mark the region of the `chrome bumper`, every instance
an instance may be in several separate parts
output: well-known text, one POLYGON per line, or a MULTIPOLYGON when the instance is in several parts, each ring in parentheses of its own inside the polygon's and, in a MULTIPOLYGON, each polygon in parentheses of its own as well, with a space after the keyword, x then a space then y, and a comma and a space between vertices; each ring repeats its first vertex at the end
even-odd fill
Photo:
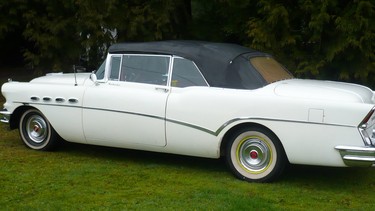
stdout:
POLYGON ((2 116, 0 120, 1 123, 4 123, 9 124, 11 113, 6 110, 7 109, 4 109, 0 111, 0 113, 2 116))
POLYGON ((335 149, 339 151, 342 158, 344 162, 347 166, 361 166, 368 167, 372 166, 375 162, 375 147, 364 147, 344 146, 336 146, 335 149))

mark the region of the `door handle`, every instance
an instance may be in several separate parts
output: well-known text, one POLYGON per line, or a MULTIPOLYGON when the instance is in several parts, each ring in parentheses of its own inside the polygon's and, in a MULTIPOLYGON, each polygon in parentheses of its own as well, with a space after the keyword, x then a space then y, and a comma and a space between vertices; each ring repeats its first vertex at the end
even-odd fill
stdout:
POLYGON ((156 87, 155 90, 160 91, 167 93, 169 90, 170 89, 166 88, 156 87))

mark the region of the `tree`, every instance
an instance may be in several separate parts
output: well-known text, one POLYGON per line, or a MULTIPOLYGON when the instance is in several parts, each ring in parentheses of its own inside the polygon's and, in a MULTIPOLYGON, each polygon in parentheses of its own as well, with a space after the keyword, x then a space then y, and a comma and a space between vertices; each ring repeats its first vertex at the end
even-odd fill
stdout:
MULTIPOLYGON (((157 0, 146 1, 132 0, 127 1, 115 0, 102 1, 80 0, 54 1, 44 0, 32 0, 28 1, 16 1, 11 4, 3 4, 11 11, 23 8, 22 12, 16 14, 22 14, 23 24, 15 23, 24 26, 22 33, 24 37, 32 46, 24 50, 24 54, 25 60, 33 67, 48 71, 60 71, 68 69, 73 65, 83 61, 89 69, 94 69, 104 58, 108 46, 117 41, 146 41, 168 39, 182 39, 188 32, 187 27, 190 20, 190 1, 182 0, 175 1, 171 0, 161 1, 157 0)), ((3 32, 9 31, 8 27, 3 20, 0 26, 0 40, 3 32)))
POLYGON ((322 0, 318 1, 306 0, 213 0, 209 1, 187 0, 152 0, 148 1, 136 0, 103 0, 97 1, 83 0, 50 1, 46 0, 16 0, 0 2, 0 43, 5 45, 10 38, 14 43, 22 46, 22 53, 30 66, 48 71, 53 70, 59 71, 69 69, 72 65, 83 61, 88 69, 95 69, 104 58, 108 47, 114 42, 145 41, 177 39, 192 39, 222 42, 233 42, 271 53, 299 77, 350 81, 369 85, 375 88, 375 16, 375 2, 368 0, 355 0, 351 1, 335 0, 322 0))
POLYGON ((28 47, 28 43, 22 35, 25 24, 22 18, 22 13, 25 9, 25 3, 21 0, 15 0, 13 1, 0 1, 0 44, 1 48, 0 55, 0 65, 15 65, 24 64, 23 59, 22 51, 28 47))
POLYGON ((206 40, 220 42, 228 42, 240 44, 244 44, 248 38, 245 32, 247 26, 247 22, 256 12, 256 1, 252 0, 215 0, 207 1, 191 0, 192 14, 192 20, 191 24, 192 32, 192 37, 195 39, 206 40))
POLYGON ((375 25, 370 23, 375 23, 375 4, 370 1, 341 1, 337 0, 307 1, 292 1, 262 0, 257 4, 258 10, 257 16, 249 19, 247 33, 249 37, 249 45, 257 49, 273 52, 278 57, 295 70, 296 75, 300 77, 317 78, 355 82, 375 86, 375 56, 374 52, 375 42, 375 25))
POLYGON ((23 17, 26 21, 26 25, 23 34, 28 41, 33 44, 33 47, 26 50, 24 54, 26 61, 28 61, 31 66, 41 68, 52 68, 52 70, 60 71, 67 68, 76 61, 80 51, 80 42, 77 35, 75 14, 76 16, 76 9, 73 0, 61 1, 35 0, 27 1, 27 10, 23 13, 23 17))
POLYGON ((162 1, 158 0, 142 1, 132 0, 134 1, 127 1, 126 3, 118 4, 118 7, 113 17, 117 17, 112 21, 113 26, 118 30, 118 41, 148 41, 172 39, 181 39, 189 36, 189 24, 191 17, 190 1, 182 0, 166 0, 162 1))

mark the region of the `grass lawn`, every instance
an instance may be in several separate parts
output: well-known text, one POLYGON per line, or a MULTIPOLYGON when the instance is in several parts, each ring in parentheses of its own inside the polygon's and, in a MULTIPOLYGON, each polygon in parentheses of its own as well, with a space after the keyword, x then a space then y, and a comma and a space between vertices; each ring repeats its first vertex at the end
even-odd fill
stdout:
POLYGON ((22 144, 17 131, 7 131, 5 125, 0 125, 0 210, 97 210, 101 209, 120 210, 241 210, 249 209, 266 210, 375 210, 375 169, 369 168, 335 168, 304 166, 290 166, 279 181, 269 184, 257 184, 244 182, 237 179, 230 173, 223 160, 216 160, 165 154, 66 143, 57 152, 39 152, 28 149, 22 144))

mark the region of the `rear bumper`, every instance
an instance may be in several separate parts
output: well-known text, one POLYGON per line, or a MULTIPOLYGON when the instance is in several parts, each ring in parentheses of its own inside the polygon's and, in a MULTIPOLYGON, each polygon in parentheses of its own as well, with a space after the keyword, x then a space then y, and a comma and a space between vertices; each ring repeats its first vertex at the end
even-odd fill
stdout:
POLYGON ((335 149, 339 151, 342 158, 344 162, 347 166, 361 166, 368 167, 372 166, 375 162, 375 147, 364 147, 344 146, 336 146, 335 149))
POLYGON ((4 109, 0 111, 1 116, 0 121, 2 123, 4 123, 9 124, 10 120, 11 113, 9 112, 5 109, 4 109))

